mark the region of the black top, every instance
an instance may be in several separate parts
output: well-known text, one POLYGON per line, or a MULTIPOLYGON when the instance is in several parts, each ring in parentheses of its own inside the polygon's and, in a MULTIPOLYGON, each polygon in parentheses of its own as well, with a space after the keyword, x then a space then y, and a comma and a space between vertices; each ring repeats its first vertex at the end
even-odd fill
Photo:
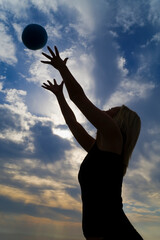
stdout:
POLYGON ((121 195, 123 176, 123 168, 122 159, 121 155, 111 152, 99 150, 96 141, 95 143, 85 158, 80 167, 78 177, 81 188, 82 206, 82 226, 83 232, 85 237, 103 237, 104 240, 106 239, 115 240, 119 239, 128 240, 143 240, 142 238, 132 225, 128 219, 123 211, 122 199, 121 195))
POLYGON ((96 141, 95 143, 85 158, 80 167, 78 177, 81 188, 82 205, 83 217, 82 222, 83 232, 86 237, 99 237, 104 236, 104 232, 106 228, 106 218, 110 218, 122 209, 122 203, 121 192, 123 176, 123 170, 122 159, 121 155, 111 152, 99 150, 96 141))

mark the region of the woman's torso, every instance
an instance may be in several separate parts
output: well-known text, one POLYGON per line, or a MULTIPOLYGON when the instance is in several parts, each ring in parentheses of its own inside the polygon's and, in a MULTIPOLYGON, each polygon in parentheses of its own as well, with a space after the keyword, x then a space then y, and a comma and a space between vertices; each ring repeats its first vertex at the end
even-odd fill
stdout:
POLYGON ((104 226, 103 226, 105 218, 110 218, 110 221, 112 221, 111 217, 118 213, 117 212, 122 210, 122 203, 121 192, 123 176, 123 168, 121 155, 111 152, 99 150, 96 141, 95 143, 85 158, 80 167, 78 177, 81 188, 81 192, 83 208, 83 219, 82 223, 83 227, 84 235, 92 234, 96 235, 100 234, 103 230, 104 226))

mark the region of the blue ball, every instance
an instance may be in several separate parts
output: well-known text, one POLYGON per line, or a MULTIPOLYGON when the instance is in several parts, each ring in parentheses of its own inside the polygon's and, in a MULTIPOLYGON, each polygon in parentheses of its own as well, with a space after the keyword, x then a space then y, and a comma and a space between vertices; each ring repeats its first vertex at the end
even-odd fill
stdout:
POLYGON ((42 48, 46 45, 48 37, 47 34, 46 30, 40 25, 36 24, 28 24, 24 29, 22 35, 22 40, 25 46, 30 49, 33 50, 37 50, 42 48))

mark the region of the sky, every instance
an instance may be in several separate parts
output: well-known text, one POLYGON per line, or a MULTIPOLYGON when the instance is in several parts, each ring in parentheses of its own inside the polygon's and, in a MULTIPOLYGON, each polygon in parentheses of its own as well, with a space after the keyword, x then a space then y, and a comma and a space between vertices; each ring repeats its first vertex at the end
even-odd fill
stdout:
MULTIPOLYGON (((7 240, 84 240, 81 225, 81 202, 80 189, 77 177, 80 165, 86 155, 86 153, 74 139, 67 127, 59 109, 55 96, 41 87, 43 82, 56 78, 59 84, 62 80, 58 72, 50 66, 42 64, 39 60, 45 60, 42 51, 47 52, 47 45, 52 48, 56 44, 62 58, 69 57, 67 65, 88 96, 96 106, 102 109, 106 109, 124 104, 138 113, 142 122, 141 133, 130 162, 129 167, 123 182, 123 206, 126 214, 132 223, 145 240, 160 240, 160 192, 159 188, 160 180, 160 110, 159 106, 160 94, 160 0, 35 0, 26 1, 10 0, 0 0, 0 239, 7 240), (42 50, 33 51, 28 49, 22 44, 21 36, 23 28, 31 23, 41 24, 46 30, 48 35, 48 43, 42 50)), ((66 89, 64 87, 64 94, 77 119, 94 138, 96 134, 96 130, 69 99, 66 89)))

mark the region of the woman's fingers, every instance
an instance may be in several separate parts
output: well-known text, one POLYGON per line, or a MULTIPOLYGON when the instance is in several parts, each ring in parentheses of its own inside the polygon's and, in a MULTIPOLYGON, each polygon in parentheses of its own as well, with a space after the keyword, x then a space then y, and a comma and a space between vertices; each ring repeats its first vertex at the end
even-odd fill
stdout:
POLYGON ((44 82, 43 84, 44 85, 40 86, 48 90, 48 86, 45 86, 44 82))
POLYGON ((55 52, 57 57, 59 57, 59 52, 56 46, 54 46, 55 52))
POLYGON ((45 83, 42 84, 46 87, 47 87, 50 86, 45 83))
POLYGON ((42 87, 44 87, 48 89, 49 88, 53 85, 49 80, 46 81, 50 84, 43 83, 42 87))
POLYGON ((43 52, 42 51, 42 55, 43 55, 51 61, 46 61, 42 60, 41 62, 45 64, 49 64, 53 66, 55 68, 59 70, 59 69, 65 65, 66 65, 68 58, 68 57, 63 60, 60 57, 59 52, 56 46, 54 47, 55 51, 55 54, 52 50, 49 46, 47 47, 51 55, 50 57, 48 54, 47 54, 43 52))
POLYGON ((63 87, 64 82, 63 80, 60 85, 62 85, 63 87))
POLYGON ((53 85, 48 79, 47 81, 49 84, 49 86, 53 86, 53 85))
POLYGON ((51 62, 49 61, 41 61, 42 63, 47 64, 51 64, 51 62))
POLYGON ((47 47, 53 58, 55 57, 55 55, 51 48, 48 46, 47 47))
POLYGON ((42 51, 42 55, 43 55, 47 58, 51 60, 52 60, 52 57, 47 54, 43 52, 42 51))
POLYGON ((64 59, 64 63, 66 64, 68 60, 68 57, 64 59))
POLYGON ((54 83, 54 85, 57 85, 56 79, 53 79, 54 83))

